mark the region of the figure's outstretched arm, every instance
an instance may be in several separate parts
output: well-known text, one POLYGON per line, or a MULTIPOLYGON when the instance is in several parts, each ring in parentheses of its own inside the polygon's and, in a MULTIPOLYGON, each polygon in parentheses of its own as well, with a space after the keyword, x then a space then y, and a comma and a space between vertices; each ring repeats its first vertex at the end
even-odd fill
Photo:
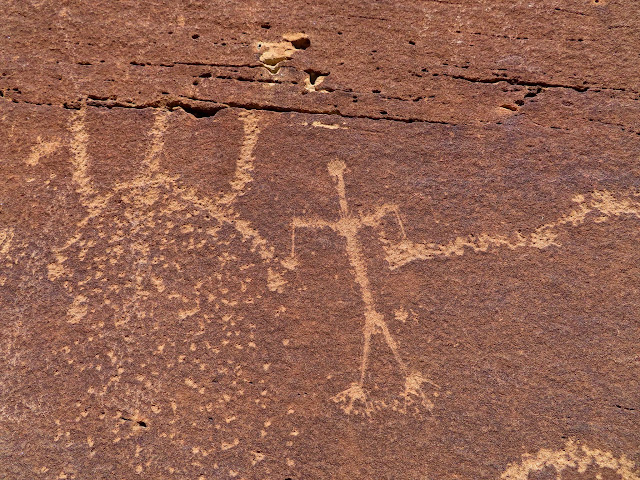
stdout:
POLYGON ((359 217, 361 224, 366 226, 375 227, 379 225, 381 221, 386 215, 390 214, 394 215, 401 231, 403 238, 406 238, 406 236, 403 224, 399 214, 399 210, 397 205, 391 204, 384 204, 379 207, 371 214, 359 217))
POLYGON ((295 255, 295 237, 296 229, 303 228, 319 229, 326 228, 335 229, 335 225, 334 222, 330 222, 325 220, 318 217, 307 217, 303 218, 297 217, 293 217, 291 224, 291 255, 292 259, 295 255))

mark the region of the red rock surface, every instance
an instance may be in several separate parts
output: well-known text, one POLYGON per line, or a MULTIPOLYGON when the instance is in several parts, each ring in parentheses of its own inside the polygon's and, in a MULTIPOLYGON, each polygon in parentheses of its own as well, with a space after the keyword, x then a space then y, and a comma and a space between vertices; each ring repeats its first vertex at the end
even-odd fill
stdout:
POLYGON ((596 0, 482 2, 433 0, 420 2, 5 2, 0 37, 0 346, 0 479, 262 479, 267 480, 640 478, 640 321, 638 316, 640 273, 640 10, 633 2, 596 0))

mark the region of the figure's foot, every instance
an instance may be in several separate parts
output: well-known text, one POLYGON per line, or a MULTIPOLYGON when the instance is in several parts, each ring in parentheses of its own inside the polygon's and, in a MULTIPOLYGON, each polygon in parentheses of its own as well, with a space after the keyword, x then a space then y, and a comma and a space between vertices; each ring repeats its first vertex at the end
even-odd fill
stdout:
POLYGON ((298 262, 297 258, 293 255, 291 255, 281 260, 281 262, 282 266, 289 270, 293 270, 294 269, 298 266, 298 262))
POLYGON ((345 390, 332 397, 333 401, 339 404, 340 408, 348 415, 353 414, 357 415, 362 414, 368 417, 374 410, 374 403, 368 399, 367 393, 361 384, 357 382, 354 382, 345 390))
POLYGON ((404 410, 413 405, 425 407, 430 412, 433 410, 434 404, 426 393, 422 386, 422 385, 426 383, 437 389, 441 388, 430 380, 422 376, 421 372, 413 372, 406 377, 404 390, 400 395, 404 400, 404 410))
POLYGON ((429 383, 436 391, 441 387, 424 377, 418 372, 412 372, 405 379, 404 390, 394 399, 390 401, 378 400, 372 400, 360 382, 353 382, 349 387, 331 398, 348 415, 362 415, 369 418, 377 410, 390 409, 399 413, 415 415, 421 417, 425 410, 431 414, 434 404, 430 397, 437 397, 439 392, 434 392, 429 395, 423 385, 429 383))

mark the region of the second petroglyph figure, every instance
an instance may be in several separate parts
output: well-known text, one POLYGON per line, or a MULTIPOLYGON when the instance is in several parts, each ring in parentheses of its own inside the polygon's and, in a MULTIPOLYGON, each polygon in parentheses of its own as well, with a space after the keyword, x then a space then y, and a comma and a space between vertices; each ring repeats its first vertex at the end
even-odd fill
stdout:
POLYGON ((404 413, 408 406, 417 403, 431 412, 433 403, 423 388, 425 383, 437 388, 436 384, 424 377, 420 372, 412 371, 401 357, 397 343, 390 332, 383 314, 377 309, 359 236, 360 230, 366 227, 376 227, 386 215, 395 215, 404 238, 404 231, 396 205, 384 204, 368 215, 363 216, 355 215, 350 211, 346 195, 344 176, 346 165, 343 161, 335 160, 328 163, 328 171, 337 191, 340 207, 339 218, 333 221, 315 217, 293 218, 292 225, 291 255, 290 264, 295 265, 295 240, 296 230, 301 228, 320 229, 328 228, 345 239, 347 256, 364 305, 363 345, 359 373, 359 379, 332 398, 348 414, 363 414, 367 416, 381 406, 370 400, 365 387, 365 377, 371 352, 371 341, 374 336, 381 335, 391 351, 404 379, 404 390, 401 394, 402 402, 392 407, 404 413))

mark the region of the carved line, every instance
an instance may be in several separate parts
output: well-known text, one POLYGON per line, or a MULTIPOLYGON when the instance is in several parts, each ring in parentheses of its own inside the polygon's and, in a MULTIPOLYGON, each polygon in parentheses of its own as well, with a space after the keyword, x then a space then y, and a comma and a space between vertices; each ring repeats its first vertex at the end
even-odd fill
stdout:
POLYGON ((587 201, 583 195, 576 195, 573 200, 579 204, 577 208, 559 217, 556 221, 544 224, 525 236, 518 231, 506 236, 483 234, 456 238, 446 244, 426 243, 418 243, 405 239, 395 244, 386 239, 382 238, 389 268, 394 270, 414 261, 431 259, 441 257, 461 256, 468 252, 487 252, 492 248, 505 247, 511 250, 518 248, 533 248, 542 250, 552 246, 561 246, 557 239, 560 227, 568 225, 575 227, 586 222, 590 214, 599 213, 601 215, 590 219, 594 222, 601 223, 626 214, 640 218, 640 203, 626 198, 616 198, 609 190, 593 191, 587 201))
MULTIPOLYGON (((560 478, 563 471, 570 468, 575 469, 580 473, 585 473, 589 467, 594 466, 600 469, 609 469, 614 471, 624 480, 640 480, 640 476, 634 472, 635 464, 623 455, 619 459, 614 457, 612 453, 587 447, 578 443, 571 439, 566 444, 564 448, 557 450, 541 449, 535 455, 523 454, 521 462, 510 464, 500 478, 504 480, 527 480, 530 473, 541 471, 548 467, 553 467, 556 471, 556 478, 560 478)), ((602 478, 598 473, 595 478, 602 478)))
POLYGON ((59 139, 55 139, 44 143, 39 135, 36 140, 37 144, 33 146, 30 154, 25 161, 26 165, 33 166, 37 165, 40 159, 41 158, 51 154, 59 148, 60 143, 59 139))

